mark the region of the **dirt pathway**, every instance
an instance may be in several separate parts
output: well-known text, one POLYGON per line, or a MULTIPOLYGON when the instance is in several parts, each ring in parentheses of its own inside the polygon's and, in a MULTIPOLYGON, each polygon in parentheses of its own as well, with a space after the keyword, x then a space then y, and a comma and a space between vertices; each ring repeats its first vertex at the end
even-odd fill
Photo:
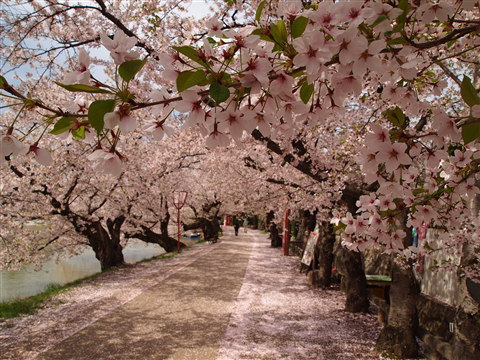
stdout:
POLYGON ((35 314, 0 325, 0 359, 30 360, 83 359, 227 360, 256 359, 272 360, 335 359, 378 359, 371 349, 378 330, 373 315, 354 315, 343 312, 344 296, 338 291, 311 290, 305 283, 305 276, 296 272, 294 267, 299 261, 294 257, 281 257, 278 249, 271 249, 266 236, 255 231, 235 237, 227 226, 221 242, 215 245, 201 244, 173 259, 156 261, 106 274, 52 300, 51 305, 35 314))
POLYGON ((298 258, 293 256, 285 257, 280 256, 280 249, 273 249, 257 234, 256 238, 242 287, 232 312, 230 323, 216 360, 278 360, 282 359, 295 360, 367 360, 380 358, 373 350, 374 342, 380 330, 373 314, 352 314, 344 312, 345 296, 338 290, 326 290, 314 289, 307 285, 305 275, 297 272, 298 258))

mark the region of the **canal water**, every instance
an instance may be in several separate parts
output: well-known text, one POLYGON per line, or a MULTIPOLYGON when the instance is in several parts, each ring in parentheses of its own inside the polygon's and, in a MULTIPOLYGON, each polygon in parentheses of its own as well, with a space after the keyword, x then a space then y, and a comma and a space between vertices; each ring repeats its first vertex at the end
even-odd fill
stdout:
MULTIPOLYGON (((21 270, 17 271, 0 271, 0 302, 6 302, 34 295, 43 291, 51 284, 57 284, 61 285, 92 275, 101 271, 100 264, 91 248, 87 248, 82 254, 57 262, 53 260, 46 262, 39 271, 35 271, 33 266, 28 266, 21 270)), ((126 263, 133 263, 165 253, 164 249, 157 245, 140 242, 129 242, 123 251, 124 256, 126 263)))

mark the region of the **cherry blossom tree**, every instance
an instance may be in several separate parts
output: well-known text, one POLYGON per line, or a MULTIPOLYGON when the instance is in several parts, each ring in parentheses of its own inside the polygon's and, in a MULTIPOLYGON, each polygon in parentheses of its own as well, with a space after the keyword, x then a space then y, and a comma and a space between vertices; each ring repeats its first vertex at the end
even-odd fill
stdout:
MULTIPOLYGON (((380 340, 380 346, 402 357, 414 357, 417 351, 412 324, 415 294, 412 271, 407 259, 418 250, 412 246, 408 228, 426 223, 446 229, 450 232, 452 248, 478 248, 478 236, 470 232, 475 216, 468 205, 477 193, 479 118, 480 98, 478 92, 479 1, 359 1, 351 2, 253 1, 248 4, 234 1, 218 4, 219 20, 201 20, 196 24, 180 16, 181 6, 169 1, 162 9, 149 2, 142 4, 97 1, 85 4, 31 2, 26 15, 14 12, 5 27, 15 51, 7 53, 11 47, 3 47, 3 55, 13 67, 34 60, 45 63, 56 79, 56 94, 84 93, 89 99, 86 106, 71 110, 31 81, 15 86, 2 75, 0 85, 3 102, 15 111, 2 125, 0 156, 3 166, 27 155, 47 165, 51 159, 42 144, 52 131, 54 135, 66 134, 95 143, 89 155, 82 155, 97 171, 101 169, 115 176, 122 174, 127 156, 122 147, 150 117, 146 129, 160 137, 173 125, 196 129, 204 138, 208 149, 242 143, 242 135, 249 134, 298 170, 323 186, 332 197, 321 200, 327 205, 343 199, 349 206, 335 215, 334 220, 347 248, 356 251, 375 246, 396 257, 390 317, 380 340), (85 46, 64 75, 53 61, 57 53, 85 46), (52 39, 59 44, 57 50, 50 42, 46 51, 39 47, 32 50, 24 39, 52 39), (95 59, 87 53, 101 44, 109 51, 112 60, 95 59), (338 149, 323 144, 343 133, 347 134, 338 149), (21 121, 25 113, 35 111, 38 118, 29 125, 21 121), (104 74, 100 77, 93 71, 101 66, 104 74), (186 113, 185 120, 179 120, 178 113, 186 113), (167 49, 167 42, 177 45, 167 49)), ((465 271, 471 276, 478 276, 478 259, 465 271)))

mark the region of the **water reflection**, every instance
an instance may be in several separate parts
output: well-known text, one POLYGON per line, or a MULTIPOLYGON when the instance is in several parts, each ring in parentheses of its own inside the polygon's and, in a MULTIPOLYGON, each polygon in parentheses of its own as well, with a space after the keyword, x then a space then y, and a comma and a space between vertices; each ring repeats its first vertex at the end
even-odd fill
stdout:
MULTIPOLYGON (((29 266, 22 270, 16 271, 0 271, 0 302, 5 302, 34 295, 44 290, 50 284, 58 284, 62 285, 93 274, 100 272, 100 264, 96 258, 92 249, 88 248, 81 254, 68 259, 63 259, 58 263, 52 260, 44 264, 40 271, 34 271, 33 267, 29 266)), ((126 263, 134 263, 138 261, 165 253, 164 249, 157 245, 140 242, 130 242, 123 251, 126 263)))

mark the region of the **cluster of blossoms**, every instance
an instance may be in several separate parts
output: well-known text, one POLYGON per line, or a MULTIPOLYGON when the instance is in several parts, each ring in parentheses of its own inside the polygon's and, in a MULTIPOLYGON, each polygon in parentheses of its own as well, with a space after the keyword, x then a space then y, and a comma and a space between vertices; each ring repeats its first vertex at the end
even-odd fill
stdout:
POLYGON ((349 212, 342 218, 339 213, 332 221, 338 225, 341 221, 345 227, 342 234, 344 244, 351 249, 360 250, 373 246, 380 246, 388 252, 403 252, 407 255, 418 250, 405 244, 406 230, 426 226, 437 227, 450 230, 450 235, 454 237, 457 249, 462 246, 467 237, 461 236, 454 229, 461 229, 475 218, 474 200, 480 191, 475 181, 480 178, 479 173, 480 146, 476 144, 462 145, 453 140, 458 140, 458 130, 454 124, 450 135, 440 136, 445 121, 451 121, 442 111, 436 111, 430 128, 423 132, 424 136, 412 137, 406 142, 392 141, 399 135, 395 128, 389 130, 377 124, 370 125, 370 131, 365 138, 365 146, 357 158, 367 183, 378 183, 376 191, 360 197, 356 204, 358 208, 356 215, 349 212))

